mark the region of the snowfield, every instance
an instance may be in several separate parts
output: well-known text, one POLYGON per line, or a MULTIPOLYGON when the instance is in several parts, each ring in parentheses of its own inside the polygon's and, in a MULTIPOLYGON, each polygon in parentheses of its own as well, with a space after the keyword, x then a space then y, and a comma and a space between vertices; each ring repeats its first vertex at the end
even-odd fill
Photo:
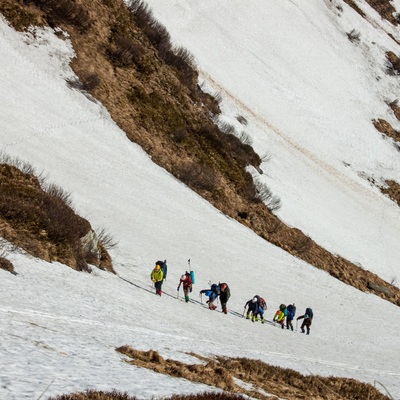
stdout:
MULTIPOLYGON (((71 195, 76 210, 96 228, 104 227, 120 242, 112 254, 117 276, 94 268, 93 274, 78 273, 59 263, 49 264, 3 246, 7 258, 13 262, 18 276, 0 270, 1 293, 0 398, 8 400, 34 399, 93 388, 103 390, 115 388, 144 399, 215 389, 129 365, 114 349, 125 344, 140 350, 157 350, 162 356, 190 363, 200 362, 186 353, 251 357, 304 373, 350 377, 373 384, 384 393, 384 386, 393 398, 400 399, 399 337, 400 309, 389 302, 346 285, 267 242, 236 221, 232 221, 154 163, 140 147, 130 142, 101 105, 67 86, 65 79, 73 76, 69 63, 74 54, 70 41, 58 39, 49 28, 33 35, 17 33, 0 20, 0 147, 4 153, 28 162, 71 195), (310 336, 279 329, 271 324, 254 324, 242 318, 244 304, 257 293, 268 302, 267 319, 271 320, 280 303, 296 303, 298 316, 311 305, 315 316, 310 336), (208 310, 197 293, 211 282, 228 282, 232 293, 228 315, 208 310), (158 259, 167 259, 169 270, 162 298, 155 296, 150 279, 150 271, 158 259), (176 298, 179 278, 188 268, 188 258, 197 277, 190 304, 176 298)), ((148 0, 157 18, 166 25, 176 45, 183 45, 196 56, 205 89, 221 93, 224 118, 239 127, 236 116, 245 116, 249 125, 241 127, 252 137, 256 151, 262 156, 267 152, 272 157, 261 166, 265 173, 260 176, 283 202, 278 214, 287 224, 300 228, 324 247, 399 285, 400 240, 400 208, 379 192, 366 178, 400 180, 400 156, 391 140, 382 138, 370 121, 375 118, 386 118, 395 128, 399 126, 385 100, 394 100, 399 93, 399 78, 384 74, 384 53, 389 50, 399 53, 398 45, 382 30, 390 28, 360 0, 372 22, 365 21, 344 3, 342 14, 330 1, 240 1, 148 0), (350 43, 345 32, 360 30, 360 44, 350 43)), ((391 33, 398 39, 398 29, 391 33)))

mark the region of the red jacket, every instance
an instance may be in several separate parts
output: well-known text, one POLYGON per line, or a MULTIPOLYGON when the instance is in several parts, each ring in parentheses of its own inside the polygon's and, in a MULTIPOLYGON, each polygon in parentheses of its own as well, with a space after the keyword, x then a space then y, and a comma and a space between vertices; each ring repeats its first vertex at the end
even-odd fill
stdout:
POLYGON ((190 275, 185 275, 185 278, 184 279, 180 279, 179 287, 182 283, 183 285, 183 289, 188 288, 192 285, 192 281, 190 275))

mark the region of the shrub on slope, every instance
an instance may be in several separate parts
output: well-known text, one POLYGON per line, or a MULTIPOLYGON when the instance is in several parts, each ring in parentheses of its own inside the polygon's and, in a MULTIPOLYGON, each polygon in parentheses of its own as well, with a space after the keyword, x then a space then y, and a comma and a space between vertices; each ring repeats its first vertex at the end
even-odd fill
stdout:
POLYGON ((71 205, 69 195, 60 188, 54 185, 45 186, 33 173, 33 169, 29 166, 23 165, 22 171, 13 165, 0 161, 0 236, 20 247, 32 255, 48 261, 58 261, 80 271, 90 271, 88 263, 113 271, 111 260, 105 248, 94 236, 89 222, 76 214, 71 205))

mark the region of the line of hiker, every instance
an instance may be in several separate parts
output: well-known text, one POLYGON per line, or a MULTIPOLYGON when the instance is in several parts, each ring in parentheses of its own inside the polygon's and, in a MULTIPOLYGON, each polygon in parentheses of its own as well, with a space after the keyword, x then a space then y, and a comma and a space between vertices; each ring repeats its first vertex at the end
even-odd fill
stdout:
MULTIPOLYGON (((296 312, 296 307, 294 303, 287 306, 287 308, 285 304, 281 304, 279 308, 276 312, 273 319, 273 323, 277 323, 282 326, 280 328, 284 329, 286 325, 286 329, 294 330, 292 320, 293 322, 296 312)), ((307 331, 307 335, 309 335, 313 317, 313 312, 311 308, 312 307, 308 307, 303 315, 297 317, 296 321, 302 319, 304 319, 300 328, 302 333, 306 333, 304 332, 307 331)))
MULTIPOLYGON (((215 310, 217 307, 215 303, 218 297, 220 301, 223 314, 228 313, 227 303, 231 295, 229 285, 226 283, 211 284, 209 281, 210 288, 201 290, 200 293, 201 299, 203 294, 209 299, 205 302, 210 310, 215 310)), ((256 322, 260 319, 261 323, 265 323, 264 313, 267 309, 267 303, 263 297, 256 295, 248 300, 244 306, 245 311, 247 307, 246 319, 251 319, 252 322, 256 322)), ((278 324, 284 329, 294 331, 293 322, 296 312, 296 307, 294 303, 289 305, 281 304, 273 318, 273 322, 278 324)), ((150 277, 155 286, 156 294, 162 296, 162 285, 167 276, 167 267, 166 260, 163 261, 157 261, 154 268, 151 273, 150 277)), ((179 291, 181 286, 183 287, 184 297, 186 304, 190 299, 190 293, 192 292, 195 281, 193 271, 187 271, 181 277, 177 289, 177 296, 179 296, 179 291)), ((296 321, 303 319, 300 329, 302 333, 310 334, 310 329, 313 318, 313 311, 309 306, 303 315, 297 317, 296 321)), ((188 261, 190 268, 190 258, 188 261)))

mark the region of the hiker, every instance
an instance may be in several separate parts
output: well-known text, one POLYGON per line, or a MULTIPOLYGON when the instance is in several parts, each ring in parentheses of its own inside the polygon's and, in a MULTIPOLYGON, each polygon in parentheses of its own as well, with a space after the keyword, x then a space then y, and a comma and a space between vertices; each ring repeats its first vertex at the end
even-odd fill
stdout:
POLYGON ((230 291, 229 286, 225 283, 220 283, 219 288, 220 286, 220 299, 221 303, 222 311, 224 314, 227 314, 227 303, 230 297, 230 291))
POLYGON ((177 288, 177 291, 179 291, 181 284, 183 285, 183 289, 185 300, 185 302, 189 302, 189 295, 192 290, 192 282, 191 275, 187 270, 185 274, 181 276, 179 284, 177 288))
POLYGON ((305 327, 307 331, 307 335, 311 334, 310 333, 310 327, 312 323, 313 316, 313 312, 311 308, 309 307, 308 307, 305 312, 304 315, 298 317, 297 320, 302 319, 303 319, 303 321, 301 327, 301 332, 304 333, 305 333, 305 329, 304 329, 305 327))
POLYGON ((217 298, 219 294, 219 285, 215 284, 212 284, 210 289, 205 289, 200 291, 200 295, 204 293, 208 298, 209 296, 209 300, 207 300, 208 305, 210 310, 214 310, 217 308, 214 302, 217 298))
POLYGON ((292 322, 294 318, 296 312, 296 308, 294 303, 287 306, 286 326, 287 329, 291 329, 292 332, 293 330, 293 326, 292 322))
POLYGON ((265 322, 264 317, 264 312, 267 308, 267 306, 265 300, 258 295, 256 295, 245 304, 244 308, 248 307, 247 313, 246 315, 246 319, 250 319, 250 313, 253 313, 252 314, 251 318, 252 322, 258 321, 258 315, 260 315, 261 322, 263 323, 265 322))
POLYGON ((163 277, 163 272, 160 265, 156 263, 156 264, 150 275, 151 279, 154 284, 156 290, 156 294, 160 296, 161 296, 162 292, 161 287, 162 289, 163 277))
POLYGON ((281 328, 284 329, 285 325, 286 310, 286 306, 283 304, 281 304, 279 308, 276 312, 273 319, 273 322, 276 322, 281 325, 281 328))
MULTIPOLYGON (((250 319, 250 314, 254 314, 254 311, 257 309, 259 300, 260 300, 260 296, 257 295, 253 297, 253 298, 246 302, 245 306, 244 304, 244 308, 245 310, 247 306, 246 319, 250 319)), ((253 319, 252 317, 252 320, 254 323, 253 319)))
POLYGON ((166 282, 167 274, 167 267, 166 260, 162 261, 158 261, 154 264, 159 265, 160 265, 161 268, 163 273, 163 281, 165 280, 166 282))

